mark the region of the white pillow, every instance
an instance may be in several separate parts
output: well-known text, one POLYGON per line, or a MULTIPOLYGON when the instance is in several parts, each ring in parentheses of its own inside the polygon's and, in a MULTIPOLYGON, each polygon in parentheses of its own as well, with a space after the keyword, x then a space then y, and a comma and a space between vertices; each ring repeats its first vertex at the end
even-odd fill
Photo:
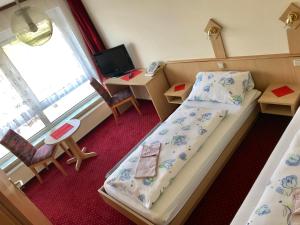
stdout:
POLYGON ((254 83, 250 72, 248 71, 241 72, 235 71, 218 71, 216 72, 199 72, 196 76, 196 81, 190 94, 188 98, 189 101, 205 101, 218 102, 227 104, 231 104, 240 105, 244 101, 245 92, 250 90, 254 88, 254 83))

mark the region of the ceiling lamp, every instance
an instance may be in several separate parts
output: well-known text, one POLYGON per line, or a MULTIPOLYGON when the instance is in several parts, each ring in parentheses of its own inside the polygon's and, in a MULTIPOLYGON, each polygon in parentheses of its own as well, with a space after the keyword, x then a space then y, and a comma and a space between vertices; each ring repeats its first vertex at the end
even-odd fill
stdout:
POLYGON ((53 30, 52 23, 48 16, 44 13, 39 11, 38 9, 27 6, 23 7, 20 6, 19 0, 16 0, 16 4, 18 5, 19 9, 15 11, 13 15, 11 20, 11 24, 12 32, 16 35, 17 39, 26 44, 32 46, 38 46, 42 45, 48 41, 49 41, 52 35, 53 30))

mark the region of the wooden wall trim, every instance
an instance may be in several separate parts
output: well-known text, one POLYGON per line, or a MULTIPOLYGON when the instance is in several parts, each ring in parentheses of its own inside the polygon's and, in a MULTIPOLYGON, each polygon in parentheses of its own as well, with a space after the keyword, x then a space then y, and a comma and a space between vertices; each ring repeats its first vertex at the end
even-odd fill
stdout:
POLYGON ((180 82, 187 82, 194 83, 197 73, 201 71, 227 71, 231 70, 242 71, 250 71, 253 77, 257 89, 263 91, 270 83, 279 83, 286 84, 290 83, 295 84, 300 84, 300 67, 295 67, 293 63, 294 59, 300 59, 300 54, 274 54, 270 55, 246 56, 240 56, 223 59, 212 58, 198 59, 178 60, 167 62, 164 68, 165 74, 171 86, 180 82), (217 63, 219 62, 224 63, 225 67, 224 69, 219 69, 217 63))
POLYGON ((216 58, 212 58, 194 59, 189 59, 177 60, 173 60, 167 61, 167 64, 178 63, 182 63, 201 62, 216 62, 240 60, 245 60, 250 59, 248 60, 255 59, 265 59, 284 58, 295 58, 300 57, 300 53, 298 54, 292 54, 284 53, 282 54, 277 54, 261 55, 243 56, 238 56, 230 57, 222 59, 216 58))

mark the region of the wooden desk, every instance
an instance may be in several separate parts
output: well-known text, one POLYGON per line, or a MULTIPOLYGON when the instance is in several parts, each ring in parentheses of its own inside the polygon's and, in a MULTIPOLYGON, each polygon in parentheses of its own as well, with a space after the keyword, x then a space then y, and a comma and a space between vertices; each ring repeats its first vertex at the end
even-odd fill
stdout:
POLYGON ((110 93, 113 94, 119 90, 123 88, 129 86, 136 97, 139 98, 138 94, 143 92, 141 88, 147 93, 142 95, 144 95, 143 99, 147 99, 151 100, 161 121, 165 120, 175 109, 177 107, 167 102, 166 97, 165 99, 164 94, 170 87, 170 86, 164 74, 163 69, 159 69, 153 77, 148 77, 144 76, 145 72, 133 78, 128 81, 126 81, 120 78, 111 78, 105 81, 105 84, 110 93))
POLYGON ((66 143, 73 154, 73 157, 67 160, 68 165, 69 164, 77 162, 76 163, 75 167, 76 171, 79 171, 81 164, 81 162, 85 159, 96 156, 96 152, 86 152, 86 147, 85 147, 81 150, 79 146, 77 144, 72 137, 72 136, 80 126, 80 121, 77 119, 73 119, 67 122, 73 126, 73 127, 63 135, 60 138, 56 139, 49 135, 44 139, 45 144, 50 144, 50 145, 54 144, 58 144, 62 142, 66 143))

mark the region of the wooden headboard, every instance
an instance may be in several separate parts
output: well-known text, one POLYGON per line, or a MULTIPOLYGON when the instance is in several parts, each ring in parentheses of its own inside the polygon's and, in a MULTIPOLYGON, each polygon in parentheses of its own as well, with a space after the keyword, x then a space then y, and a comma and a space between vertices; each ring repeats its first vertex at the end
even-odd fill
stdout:
POLYGON ((200 71, 220 71, 217 65, 217 62, 223 62, 225 65, 225 70, 251 71, 257 89, 262 91, 271 83, 294 83, 300 84, 300 67, 296 67, 292 64, 294 59, 300 59, 300 54, 295 55, 287 54, 276 54, 272 55, 249 56, 241 57, 231 57, 223 59, 206 59, 184 60, 180 60, 167 62, 164 67, 164 71, 171 86, 172 85, 181 82, 195 82, 195 75, 200 71))

